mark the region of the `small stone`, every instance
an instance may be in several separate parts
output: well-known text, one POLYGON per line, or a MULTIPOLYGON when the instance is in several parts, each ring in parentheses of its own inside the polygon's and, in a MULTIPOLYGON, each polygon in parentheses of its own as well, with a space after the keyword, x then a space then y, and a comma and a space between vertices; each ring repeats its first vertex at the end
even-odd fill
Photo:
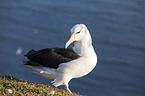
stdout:
POLYGON ((48 96, 53 96, 55 93, 55 91, 53 91, 49 93, 48 96))
POLYGON ((12 94, 12 90, 10 89, 8 89, 8 92, 12 94))

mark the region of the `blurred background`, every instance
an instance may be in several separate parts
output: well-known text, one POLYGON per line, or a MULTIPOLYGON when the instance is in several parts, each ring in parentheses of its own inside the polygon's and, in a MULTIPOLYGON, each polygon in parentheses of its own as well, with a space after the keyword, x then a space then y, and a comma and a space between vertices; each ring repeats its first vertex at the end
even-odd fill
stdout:
POLYGON ((70 85, 70 89, 74 92, 89 96, 145 96, 145 0, 1 0, 0 3, 0 75, 10 75, 15 76, 29 82, 47 84, 54 86, 49 82, 53 81, 33 73, 33 71, 25 66, 21 65, 27 60, 23 55, 27 53, 31 49, 39 50, 39 49, 56 47, 63 48, 70 35, 70 30, 72 26, 78 23, 84 23, 88 28, 92 36, 93 40, 93 45, 98 56, 98 63, 95 69, 88 75, 81 78, 71 80, 70 85))

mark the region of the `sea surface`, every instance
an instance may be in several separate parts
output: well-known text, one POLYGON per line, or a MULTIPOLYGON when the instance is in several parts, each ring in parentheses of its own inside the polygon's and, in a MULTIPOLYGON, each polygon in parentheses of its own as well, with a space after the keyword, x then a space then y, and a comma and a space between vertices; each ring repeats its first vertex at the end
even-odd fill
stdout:
MULTIPOLYGON (((81 78, 71 80, 70 84, 70 88, 73 92, 78 93, 89 96, 145 96, 145 0, 1 0, 0 3, 0 75, 4 75, 8 74, 24 80, 30 82, 37 83, 48 84, 54 87, 50 82, 53 80, 47 79, 33 73, 33 71, 27 67, 23 65, 23 61, 27 60, 23 55, 27 53, 31 49, 39 50, 39 49, 56 47, 63 48, 70 35, 70 30, 75 24, 80 23, 86 24, 92 36, 93 42, 94 47, 98 57, 98 61, 97 65, 93 71, 89 74, 81 78)), ((62 89, 65 87, 57 87, 62 89)))

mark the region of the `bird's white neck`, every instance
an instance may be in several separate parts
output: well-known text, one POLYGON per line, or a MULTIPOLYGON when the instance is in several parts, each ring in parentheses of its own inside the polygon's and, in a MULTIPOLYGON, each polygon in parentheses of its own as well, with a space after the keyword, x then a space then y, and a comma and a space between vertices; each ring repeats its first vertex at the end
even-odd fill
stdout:
POLYGON ((86 32, 87 36, 86 34, 85 36, 82 40, 75 42, 74 41, 74 45, 73 50, 78 54, 81 56, 87 57, 91 55, 88 54, 93 52, 94 54, 94 49, 92 45, 92 41, 91 36, 89 32, 86 32))

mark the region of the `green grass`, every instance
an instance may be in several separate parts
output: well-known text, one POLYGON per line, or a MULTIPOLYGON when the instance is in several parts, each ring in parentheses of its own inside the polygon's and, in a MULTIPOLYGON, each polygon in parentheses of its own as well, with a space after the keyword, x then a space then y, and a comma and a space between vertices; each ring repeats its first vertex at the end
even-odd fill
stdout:
POLYGON ((48 96, 50 92, 55 91, 55 94, 52 96, 82 96, 75 93, 72 94, 64 90, 51 87, 49 85, 39 84, 29 83, 25 81, 9 75, 3 75, 5 76, 0 76, 0 96, 48 96), (12 90, 12 93, 9 93, 8 89, 9 91, 9 89, 12 90))

